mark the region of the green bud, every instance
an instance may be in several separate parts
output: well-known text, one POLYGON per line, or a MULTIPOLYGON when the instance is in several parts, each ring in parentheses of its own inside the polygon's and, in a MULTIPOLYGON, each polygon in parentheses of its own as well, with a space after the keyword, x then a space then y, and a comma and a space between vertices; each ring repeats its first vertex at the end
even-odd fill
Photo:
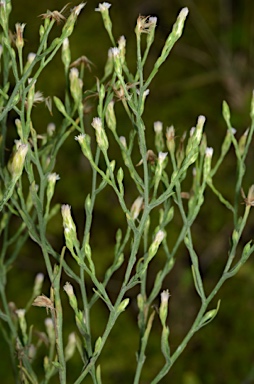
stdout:
POLYGON ((76 139, 74 140, 78 141, 81 147, 82 151, 84 155, 84 156, 88 158, 88 160, 92 160, 93 159, 91 150, 90 143, 91 139, 90 139, 89 135, 85 134, 80 134, 74 138, 76 139))
POLYGON ((117 173, 117 180, 119 185, 120 191, 120 192, 123 196, 124 192, 123 182, 124 176, 123 169, 121 168, 120 167, 117 173))
POLYGON ((91 199, 90 194, 88 194, 85 200, 85 207, 86 213, 90 213, 91 209, 91 199))
POLYGON ((171 126, 167 128, 166 133, 166 141, 167 147, 170 153, 174 154, 175 150, 175 130, 173 126, 171 126))
POLYGON ((15 43, 18 50, 22 50, 23 46, 24 46, 24 42, 23 35, 24 29, 26 24, 15 23, 16 33, 16 39, 15 43))
POLYGON ((116 119, 114 111, 114 101, 111 101, 108 105, 106 110, 105 119, 106 117, 106 122, 109 128, 112 132, 115 132, 116 130, 116 119))
POLYGON ((204 176, 205 181, 209 175, 211 168, 211 163, 213 152, 213 148, 211 147, 207 147, 205 154, 204 168, 203 172, 204 176))
POLYGON ((240 138, 239 141, 238 145, 239 143, 239 152, 241 156, 244 154, 246 143, 248 136, 249 130, 248 128, 240 138))
POLYGON ((74 354, 76 347, 76 337, 74 332, 71 332, 68 337, 68 341, 66 346, 64 354, 65 358, 65 361, 68 361, 74 354))
POLYGON ((95 355, 99 353, 101 349, 102 343, 102 338, 100 337, 99 336, 95 343, 94 354, 95 355))
POLYGON ((109 14, 109 9, 111 6, 111 4, 104 2, 105 3, 101 3, 97 6, 99 7, 95 9, 95 11, 99 11, 101 14, 105 28, 109 34, 109 36, 112 36, 112 23, 109 14))
POLYGON ((56 181, 60 179, 59 175, 55 173, 52 173, 48 175, 48 179, 47 192, 47 206, 49 206, 51 201, 54 194, 55 187, 56 181))
POLYGON ((112 51, 110 48, 108 52, 108 57, 107 61, 105 65, 104 74, 104 78, 106 78, 111 75, 111 74, 113 71, 114 67, 114 63, 112 51))
POLYGON ((50 344, 50 345, 54 345, 55 343, 55 331, 54 324, 52 318, 46 318, 45 321, 45 325, 48 337, 50 344))
POLYGON ((230 127, 231 129, 231 124, 230 119, 231 115, 230 114, 230 110, 228 105, 226 101, 223 101, 222 112, 224 119, 229 129, 230 127))
POLYGON ((98 145, 102 151, 107 151, 109 145, 107 137, 104 129, 102 124, 102 120, 98 117, 94 117, 92 122, 91 124, 92 126, 95 130, 96 136, 96 140, 98 145))
POLYGON ((165 147, 164 143, 163 132, 163 127, 162 122, 158 121, 157 121, 155 122, 154 123, 155 141, 155 145, 158 152, 159 152, 163 151, 165 147))
POLYGON ((66 115, 66 111, 64 105, 60 99, 58 97, 54 96, 53 98, 56 106, 60 113, 62 113, 65 117, 66 115))
POLYGON ((159 310, 159 315, 161 322, 164 328, 164 326, 165 326, 168 313, 168 304, 170 295, 168 290, 163 290, 161 294, 161 302, 159 310))
POLYGON ((27 344, 28 340, 27 329, 27 325, 25 317, 25 313, 26 313, 25 309, 18 309, 15 311, 18 318, 19 324, 21 331, 23 340, 25 345, 27 344))
POLYGON ((118 312, 120 313, 124 311, 129 303, 129 300, 131 299, 127 298, 125 299, 119 304, 117 308, 117 312, 118 312))
POLYGON ((73 286, 68 282, 66 282, 63 288, 66 293, 67 293, 69 300, 69 302, 75 313, 79 312, 78 311, 78 306, 77 299, 74 293, 73 286))
POLYGON ((76 226, 75 225, 71 215, 71 208, 69 205, 65 204, 66 205, 62 205, 61 210, 63 220, 64 234, 67 248, 72 252, 74 247, 75 246, 79 246, 79 242, 77 238, 76 226))
POLYGON ((83 82, 79 77, 79 72, 77 68, 73 67, 74 68, 71 68, 69 77, 70 81, 70 91, 76 105, 82 103, 82 94, 83 82))
POLYGON ((165 237, 165 232, 163 230, 159 230, 156 234, 154 240, 149 248, 148 253, 148 258, 147 263, 155 256, 157 252, 160 245, 165 237))
POLYGON ((131 211, 130 211, 132 219, 135 220, 137 219, 143 207, 143 197, 139 196, 133 203, 131 207, 131 211))
POLYGON ((17 147, 17 148, 13 156, 10 160, 8 164, 8 168, 12 176, 13 181, 14 180, 18 180, 22 173, 25 161, 26 156, 28 151, 28 144, 22 144, 19 140, 17 147))
POLYGON ((41 291, 42 286, 44 279, 44 274, 42 273, 38 273, 35 278, 34 286, 33 291, 33 296, 35 297, 39 295, 41 291))
POLYGON ((69 46, 69 39, 67 38, 65 38, 63 42, 62 49, 62 54, 61 58, 65 68, 65 71, 67 71, 70 65, 71 59, 71 54, 69 46))

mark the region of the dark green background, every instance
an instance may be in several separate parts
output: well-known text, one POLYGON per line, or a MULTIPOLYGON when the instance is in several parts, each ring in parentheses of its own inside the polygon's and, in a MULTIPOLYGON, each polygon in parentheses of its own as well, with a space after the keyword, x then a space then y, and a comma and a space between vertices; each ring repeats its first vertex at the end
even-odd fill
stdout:
MULTIPOLYGON (((254 6, 252 1, 215 0, 209 1, 125 1, 112 1, 111 14, 115 37, 125 35, 127 39, 127 59, 131 67, 135 69, 135 23, 138 15, 157 15, 158 26, 154 44, 147 67, 148 72, 158 55, 181 7, 188 6, 190 10, 184 34, 151 86, 145 114, 148 136, 152 142, 154 120, 162 120, 165 126, 174 125, 178 136, 195 124, 198 114, 207 116, 206 131, 209 146, 215 147, 215 158, 219 153, 219 147, 226 130, 221 114, 222 99, 226 99, 232 110, 234 126, 238 129, 237 137, 241 136, 250 123, 249 108, 251 93, 253 87, 254 41, 254 6)), ((228 282, 215 299, 222 299, 220 311, 214 322, 194 336, 189 346, 162 383, 205 384, 245 384, 254 382, 254 326, 254 296, 253 263, 251 259, 232 281, 228 282)), ((196 246, 201 258, 201 265, 207 289, 215 284, 227 257, 228 239, 232 230, 232 219, 208 192, 208 205, 202 209, 199 220, 194 226, 196 246)), ((120 317, 119 323, 113 331, 102 357, 103 383, 131 383, 135 369, 135 352, 139 346, 136 325, 135 291, 133 298, 129 311, 120 317)), ((87 73, 84 84, 87 89, 93 85, 95 76, 101 77, 109 48, 111 44, 103 27, 100 14, 93 9, 99 4, 94 1, 88 1, 80 16, 74 33, 70 40, 73 60, 84 54, 95 64, 91 74, 87 73)), ((188 256, 184 251, 164 285, 171 291, 169 324, 171 329, 171 346, 175 349, 189 327, 196 313, 199 303, 193 288, 189 268, 188 256)), ((61 187, 57 188, 57 202, 71 204, 77 221, 81 222, 83 215, 83 203, 85 194, 89 187, 81 161, 74 154, 76 147, 71 138, 65 145, 56 169, 61 177, 61 187)), ((114 206, 114 197, 109 201, 108 197, 100 203, 95 214, 94 246, 98 251, 97 262, 102 271, 111 255, 115 230, 121 222, 118 211, 114 206), (103 255, 99 254, 100 248, 105 250, 103 255)), ((19 308, 25 305, 34 276, 43 266, 39 250, 31 244, 29 249, 25 249, 10 275, 11 279, 8 288, 10 302, 14 300, 19 308)), ((39 15, 47 10, 61 9, 66 3, 62 1, 30 1, 14 1, 10 27, 13 31, 15 22, 27 22, 25 32, 26 44, 25 53, 35 50, 38 42, 39 15)), ((63 97, 64 87, 63 68, 59 55, 46 70, 36 87, 46 95, 63 97)), ((147 365, 142 384, 148 383, 163 362, 159 348, 160 324, 157 320, 147 355, 147 365)), ((224 170, 219 172, 218 182, 226 196, 231 196, 235 175, 235 162, 232 154, 226 161, 224 170)), ((34 115, 34 124, 37 131, 43 132, 52 118, 43 106, 38 106, 34 115)), ((6 348, 1 342, 1 355, 0 376, 4 383, 12 383, 6 348)), ((93 320, 96 337, 102 332, 106 313, 104 308, 98 308, 93 320)), ((244 184, 245 191, 253 182, 253 144, 248 161, 248 169, 244 184)), ((60 217, 52 230, 52 241, 58 244, 61 239, 61 222, 60 217)), ((245 242, 253 237, 253 214, 244 234, 245 242)), ((70 363, 70 370, 76 378, 80 368, 77 358, 70 363)), ((113 297, 118 286, 117 276, 108 288, 113 297)), ((33 315, 43 320, 45 315, 44 310, 33 309, 33 315)), ((72 311, 65 315, 72 331, 72 311)), ((93 110, 88 121, 97 113, 93 110)), ((153 276, 149 276, 149 283, 152 284, 153 276)), ((75 381, 70 375, 69 383, 75 381)), ((177 222, 175 232, 179 230, 177 222)))

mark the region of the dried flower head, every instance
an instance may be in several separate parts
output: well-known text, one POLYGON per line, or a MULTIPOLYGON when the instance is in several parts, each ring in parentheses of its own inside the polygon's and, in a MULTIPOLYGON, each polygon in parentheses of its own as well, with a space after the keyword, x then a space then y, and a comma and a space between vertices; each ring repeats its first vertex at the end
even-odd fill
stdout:
POLYGON ((142 16, 140 14, 137 20, 137 23, 136 32, 140 34, 141 33, 150 33, 151 29, 154 29, 155 23, 157 22, 157 18, 152 18, 149 16, 142 16))
POLYGON ((62 11, 53 11, 47 10, 47 12, 39 15, 39 17, 41 17, 43 19, 55 20, 57 23, 58 24, 62 23, 61 22, 66 20, 66 17, 62 14, 64 10, 68 7, 70 3, 68 3, 60 10, 62 11))
POLYGON ((53 310, 54 310, 54 305, 51 299, 44 295, 40 295, 35 298, 32 304, 33 306, 44 307, 46 308, 48 314, 48 309, 53 310))
POLYGON ((250 187, 248 192, 247 199, 244 192, 242 188, 241 190, 241 193, 244 200, 245 205, 248 206, 254 206, 254 185, 250 185, 252 186, 250 187))
MULTIPOLYGON (((155 161, 157 158, 156 154, 153 152, 154 151, 149 149, 147 152, 146 156, 147 160, 147 162, 153 165, 155 164, 155 161)), ((136 166, 140 166, 143 162, 143 159, 141 159, 137 165, 136 163, 136 166)))
POLYGON ((72 69, 72 67, 76 67, 83 64, 91 73, 91 66, 96 66, 84 55, 82 56, 73 62, 72 62, 70 66, 72 69))

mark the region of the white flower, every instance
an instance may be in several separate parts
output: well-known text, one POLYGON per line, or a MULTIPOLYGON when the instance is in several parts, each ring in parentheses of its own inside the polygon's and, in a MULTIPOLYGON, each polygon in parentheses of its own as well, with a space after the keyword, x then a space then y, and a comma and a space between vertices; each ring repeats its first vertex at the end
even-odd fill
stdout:
POLYGON ((18 309, 14 312, 17 314, 18 318, 22 319, 23 318, 24 318, 26 310, 25 312, 25 309, 18 309))
POLYGON ((163 128, 163 125, 161 121, 158 121, 154 122, 154 129, 155 133, 161 133, 163 128))
POLYGON ((156 26, 157 21, 157 17, 153 16, 155 17, 149 17, 149 21, 151 24, 155 24, 156 26))
POLYGON ((102 128, 102 123, 101 118, 97 117, 93 118, 93 120, 91 124, 95 130, 101 130, 102 128))
POLYGON ((79 142, 79 143, 82 142, 86 135, 87 134, 80 134, 76 136, 75 135, 75 140, 79 142))
POLYGON ((120 56, 120 52, 119 48, 115 47, 113 47, 112 49, 111 47, 111 52, 113 57, 116 58, 114 57, 119 57, 120 56))
POLYGON ((135 220, 136 220, 139 215, 140 212, 142 208, 143 202, 143 197, 139 196, 134 202, 132 205, 131 210, 131 215, 134 221, 135 220))
POLYGON ((86 3, 80 3, 79 5, 74 7, 73 10, 74 14, 77 16, 80 14, 81 10, 85 7, 86 3))
POLYGON ((161 304, 163 305, 167 304, 169 299, 170 295, 168 290, 165 290, 161 292, 161 304))
POLYGON ((159 230, 156 234, 154 241, 154 243, 158 245, 161 244, 161 243, 163 240, 165 236, 165 232, 163 230, 159 230))
POLYGON ((213 148, 211 147, 207 147, 206 150, 205 155, 206 153, 206 157, 211 158, 213 154, 213 148))
POLYGON ((74 295, 73 286, 68 282, 66 282, 63 288, 67 294, 69 296, 70 296, 74 295))
POLYGON ((52 173, 48 175, 48 181, 50 182, 54 182, 54 183, 61 178, 60 177, 59 175, 55 173, 52 173))
POLYGON ((158 161, 161 165, 163 163, 166 158, 168 154, 167 152, 159 152, 158 157, 158 161))
POLYGON ((28 55, 27 60, 30 64, 33 62, 36 56, 36 54, 32 52, 31 51, 28 55))
POLYGON ((120 136, 120 138, 119 139, 122 144, 124 148, 127 148, 126 138, 124 136, 120 136))
POLYGON ((107 2, 102 2, 104 3, 99 3, 98 8, 95 8, 95 11, 103 12, 107 10, 111 7, 111 4, 107 2))

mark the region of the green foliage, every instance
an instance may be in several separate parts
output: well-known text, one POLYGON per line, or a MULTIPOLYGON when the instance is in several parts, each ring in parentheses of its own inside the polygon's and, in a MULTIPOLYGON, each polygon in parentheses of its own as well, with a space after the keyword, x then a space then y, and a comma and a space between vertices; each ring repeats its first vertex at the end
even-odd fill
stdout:
MULTIPOLYGON (((164 379, 195 333, 212 321, 219 311, 220 299, 215 306, 212 301, 226 280, 234 276, 253 253, 254 247, 249 240, 242 246, 241 240, 254 199, 254 185, 250 187, 246 198, 244 194, 245 209, 240 213, 241 190, 246 170, 246 159, 252 139, 254 127, 254 97, 251 106, 251 127, 237 140, 232 127, 229 106, 223 102, 223 115, 227 129, 218 160, 213 164, 213 148, 208 147, 204 133, 205 117, 199 116, 195 127, 177 141, 174 126, 164 132, 162 122, 154 122, 154 149, 148 147, 148 132, 144 118, 144 113, 150 85, 182 33, 188 12, 187 7, 181 10, 160 54, 148 75, 144 78, 144 70, 155 35, 157 18, 139 16, 135 30, 137 49, 137 69, 132 74, 126 61, 126 40, 122 37, 116 42, 113 35, 108 3, 99 4, 98 8, 113 47, 110 49, 103 78, 97 81, 92 90, 84 90, 84 69, 91 64, 85 56, 71 64, 71 52, 68 39, 71 35, 78 17, 85 4, 74 7, 66 21, 62 13, 48 11, 42 15, 44 21, 39 30, 40 43, 36 52, 24 63, 23 53, 25 24, 17 24, 13 47, 10 39, 8 22, 11 9, 11 1, 1 2, 0 13, 2 50, 1 122, 1 223, 0 227, 2 239, 0 292, 2 303, 0 313, 2 335, 9 348, 15 382, 36 383, 48 383, 57 376, 60 383, 69 382, 69 362, 77 349, 79 356, 79 367, 70 380, 76 384, 89 380, 94 383, 103 383, 104 352, 124 312, 128 312, 135 291, 137 310, 136 331, 139 335, 139 345, 136 357, 136 366, 130 379, 136 384, 145 378, 154 384, 164 379), (217 203, 230 212, 233 228, 226 263, 213 287, 209 287, 202 275, 197 241, 193 235, 193 226, 204 205, 210 203, 204 198, 207 191, 214 194, 217 203), (90 170, 90 176, 80 175, 90 182, 90 193, 83 197, 84 215, 84 229, 75 224, 70 205, 54 203, 55 187, 59 177, 54 171, 58 163, 58 155, 68 137, 74 139, 90 170), (177 257, 184 249, 189 253, 191 265, 187 273, 199 298, 200 306, 187 333, 177 346, 172 346, 168 317, 170 294, 164 287, 170 273, 176 266, 177 257), (51 100, 45 99, 36 89, 36 80, 43 77, 43 71, 60 49, 66 82, 64 99, 54 96, 54 107, 62 115, 62 123, 56 128, 50 125, 45 133, 38 132, 33 125, 34 104, 44 101, 52 114, 51 100), (37 245, 44 262, 49 289, 45 287, 43 274, 36 276, 30 299, 22 308, 16 308, 15 302, 9 302, 8 289, 13 284, 8 275, 30 238, 37 245), (94 227, 94 217, 106 190, 112 191, 121 217, 121 224, 116 233, 114 250, 105 261, 97 260, 96 253, 99 247, 101 260, 106 256, 94 227), (237 166, 235 187, 228 199, 217 186, 215 177, 231 148, 235 152, 237 166), (161 360, 156 359, 155 371, 150 371, 145 364, 155 320, 160 324, 161 333, 158 337, 161 353, 161 360), (58 223, 61 210, 65 244, 58 250, 51 240, 51 228, 58 223), (7 125, 10 114, 15 115, 16 137, 11 156, 7 160, 5 150, 12 137, 7 125), (84 113, 90 96, 96 96, 97 115, 88 126, 84 113), (30 323, 29 313, 46 307, 45 325, 30 323), (127 137, 120 135, 117 112, 121 107, 125 114, 127 137), (66 337, 67 321, 66 308, 70 308, 75 332, 66 337), (122 276, 113 298, 109 293, 109 287, 115 275, 122 276), (65 20, 59 36, 51 40, 51 32, 55 24, 65 20), (97 328, 93 325, 95 314, 104 311, 104 315, 97 328), (175 232, 175 223, 180 221, 181 229, 172 241, 171 234, 175 232), (43 372, 36 369, 38 356, 43 360, 43 372), (159 295, 160 301, 157 312, 153 304, 159 295), (18 229, 14 232, 12 224, 18 222, 18 229), (155 265, 157 269, 156 274, 149 276, 155 265), (12 76, 16 85, 10 87, 12 76), (140 160, 137 165, 135 158, 137 153, 140 160), (66 307, 66 294, 70 307, 66 307), (41 331, 33 332, 34 326, 41 331)), ((199 382, 195 377, 186 373, 185 382, 199 382)), ((117 337, 124 337, 123 331, 117 337)), ((70 197, 64 196, 67 203, 70 197)))

